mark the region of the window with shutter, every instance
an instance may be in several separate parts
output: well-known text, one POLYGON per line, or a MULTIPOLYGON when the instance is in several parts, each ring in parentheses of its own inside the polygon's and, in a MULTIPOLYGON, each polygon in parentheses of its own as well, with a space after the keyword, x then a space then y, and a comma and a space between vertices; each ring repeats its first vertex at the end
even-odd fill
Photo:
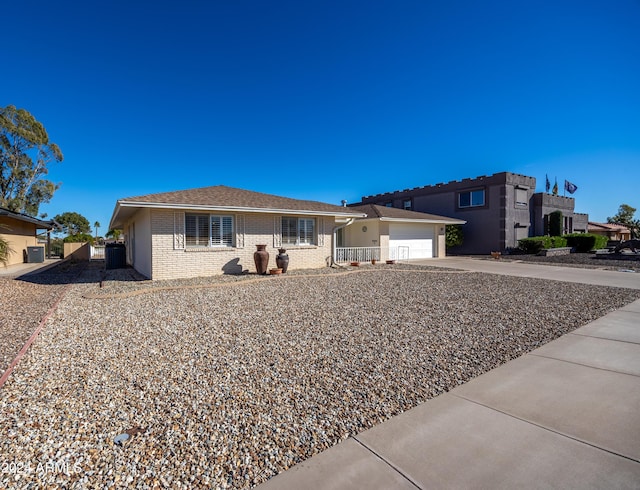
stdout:
POLYGON ((187 214, 185 217, 185 242, 187 247, 233 247, 234 241, 233 216, 219 216, 200 214, 187 214))
POLYGON ((315 225, 315 219, 311 218, 282 217, 281 221, 282 235, 282 245, 314 245, 316 232, 315 225))

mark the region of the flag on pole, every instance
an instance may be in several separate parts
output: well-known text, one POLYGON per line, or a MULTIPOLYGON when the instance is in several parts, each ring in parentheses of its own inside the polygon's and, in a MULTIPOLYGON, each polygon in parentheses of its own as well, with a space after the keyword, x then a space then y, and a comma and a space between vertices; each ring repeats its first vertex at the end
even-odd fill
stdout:
POLYGON ((565 190, 571 194, 573 194, 578 188, 576 185, 566 180, 565 181, 564 186, 565 190))
POLYGON ((550 189, 550 182, 546 173, 545 175, 546 180, 545 191, 547 193, 549 193, 550 189))
POLYGON ((558 195, 558 187, 557 178, 556 176, 554 187, 553 185, 552 194, 554 195, 558 195))

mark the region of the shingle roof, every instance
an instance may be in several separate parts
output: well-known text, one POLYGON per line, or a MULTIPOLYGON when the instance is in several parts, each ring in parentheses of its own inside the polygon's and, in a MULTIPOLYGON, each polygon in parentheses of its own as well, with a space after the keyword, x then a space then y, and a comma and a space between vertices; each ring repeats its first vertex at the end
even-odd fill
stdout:
POLYGON ((607 231, 629 232, 629 229, 625 225, 613 223, 588 222, 588 229, 597 229, 607 231))
POLYGON ((414 220, 423 221, 459 224, 465 223, 465 221, 454 218, 445 217, 443 216, 391 207, 369 204, 365 205, 350 206, 351 209, 357 210, 367 214, 367 219, 374 218, 414 221, 414 220))
POLYGON ((315 201, 295 199, 219 185, 214 186, 140 196, 122 199, 118 202, 169 204, 173 206, 179 205, 213 207, 224 207, 258 209, 272 209, 313 211, 346 214, 356 214, 357 212, 341 206, 315 201))
POLYGON ((112 224, 116 226, 122 216, 121 208, 147 207, 197 209, 220 209, 234 211, 263 212, 297 212, 307 214, 314 214, 336 216, 350 216, 357 217, 363 215, 360 211, 341 206, 315 201, 294 199, 221 185, 145 195, 126 198, 118 200, 112 219, 112 224))

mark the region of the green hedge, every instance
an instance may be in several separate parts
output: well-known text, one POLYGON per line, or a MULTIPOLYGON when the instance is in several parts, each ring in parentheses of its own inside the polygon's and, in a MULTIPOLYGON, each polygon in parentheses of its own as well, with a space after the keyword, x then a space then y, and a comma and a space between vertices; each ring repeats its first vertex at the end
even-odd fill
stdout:
POLYGON ((563 236, 567 239, 567 246, 575 248, 577 252, 587 252, 591 250, 605 248, 609 239, 604 236, 586 233, 574 233, 563 236))
POLYGON ((85 243, 87 242, 93 245, 94 241, 94 237, 89 234, 85 233, 78 233, 78 234, 66 236, 63 241, 66 243, 85 243))
POLYGON ((567 247, 567 241, 564 237, 558 236, 541 236, 537 237, 532 237, 518 240, 518 248, 523 252, 527 254, 537 254, 543 249, 567 247))

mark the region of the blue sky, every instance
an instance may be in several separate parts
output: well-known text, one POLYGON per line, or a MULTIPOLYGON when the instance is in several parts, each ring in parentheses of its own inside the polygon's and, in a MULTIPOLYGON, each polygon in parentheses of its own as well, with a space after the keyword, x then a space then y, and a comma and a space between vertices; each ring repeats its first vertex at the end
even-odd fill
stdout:
POLYGON ((546 173, 562 187, 565 178, 577 185, 576 211, 589 213, 591 221, 604 221, 624 203, 640 208, 640 0, 588 1, 289 1, 123 1, 82 2, 29 0, 3 3, 3 66, 0 78, 0 106, 12 104, 30 111, 47 129, 51 140, 61 147, 66 160, 50 166, 50 179, 63 183, 50 203, 39 209, 50 216, 72 210, 101 223, 104 235, 117 198, 220 184, 286 196, 334 203, 359 201, 361 196, 506 171, 534 176, 542 192, 546 173))

